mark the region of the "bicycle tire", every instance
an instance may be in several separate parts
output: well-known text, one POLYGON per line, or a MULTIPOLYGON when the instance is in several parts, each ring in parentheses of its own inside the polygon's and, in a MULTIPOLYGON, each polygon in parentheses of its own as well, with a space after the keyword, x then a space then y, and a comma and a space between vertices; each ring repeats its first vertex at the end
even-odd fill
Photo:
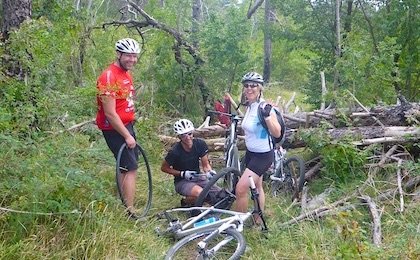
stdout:
MULTIPOLYGON (((292 201, 297 198, 299 198, 300 192, 302 191, 305 180, 305 164, 302 158, 296 156, 292 156, 287 159, 284 163, 283 168, 285 175, 285 181, 272 180, 271 185, 272 195, 277 197, 281 191, 292 196, 292 201)), ((277 170, 274 176, 277 177, 281 176, 280 171, 282 169, 277 169, 277 170)))
MULTIPOLYGON (((237 181, 231 189, 227 189, 227 191, 233 194, 235 193, 236 184, 239 179, 240 179, 241 175, 237 168, 231 167, 227 168, 224 168, 217 173, 216 175, 211 178, 207 184, 203 189, 199 195, 196 201, 195 206, 199 206, 199 207, 203 206, 205 200, 212 186, 213 187, 218 182, 224 182, 225 176, 228 174, 234 174, 235 177, 237 181)), ((221 188, 223 188, 223 186, 222 185, 218 185, 219 187, 222 186, 221 188)))
MULTIPOLYGON (((139 154, 139 162, 138 175, 136 179, 136 197, 138 198, 140 191, 144 191, 144 189, 140 189, 137 184, 141 181, 140 174, 140 166, 144 163, 147 173, 147 183, 148 187, 147 202, 144 211, 138 216, 142 217, 146 216, 149 211, 151 207, 152 199, 152 177, 150 168, 148 160, 145 152, 139 144, 136 144, 136 148, 139 149, 141 156, 139 154)), ((119 182, 120 168, 120 162, 123 151, 127 148, 125 142, 120 148, 117 156, 116 163, 116 183, 120 199, 124 206, 127 208, 120 181, 119 182)), ((134 202, 134 207, 136 210, 142 208, 144 204, 141 203, 139 198, 134 202)), ((136 213, 137 216, 137 212, 136 213)))
MULTIPOLYGON (((230 156, 228 156, 228 160, 226 166, 226 168, 232 167, 238 169, 239 172, 241 172, 239 157, 239 150, 237 146, 232 144, 229 149, 228 151, 230 152, 230 156)), ((226 174, 224 180, 226 184, 228 190, 230 191, 234 190, 239 179, 238 180, 234 174, 226 174)))
POLYGON ((224 259, 235 260, 240 258, 244 253, 246 248, 246 241, 244 235, 235 229, 229 228, 217 235, 207 243, 206 247, 202 250, 198 247, 197 243, 216 230, 213 228, 209 228, 183 238, 180 240, 169 249, 164 260, 191 259, 224 259), (216 252, 211 252, 212 247, 213 247, 225 241, 225 239, 227 243, 220 246, 216 252), (228 250, 225 253, 224 250, 228 250))

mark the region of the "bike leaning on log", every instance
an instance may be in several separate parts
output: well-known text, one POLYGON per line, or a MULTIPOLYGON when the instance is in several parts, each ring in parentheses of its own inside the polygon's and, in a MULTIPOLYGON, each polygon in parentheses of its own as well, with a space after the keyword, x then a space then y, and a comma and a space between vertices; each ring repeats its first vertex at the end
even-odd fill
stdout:
POLYGON ((302 190, 305 183, 305 164, 302 158, 298 156, 287 156, 287 150, 280 145, 277 145, 274 150, 275 159, 272 165, 265 174, 263 179, 269 182, 269 189, 271 194, 275 197, 279 196, 282 193, 286 195, 291 196, 292 201, 299 198, 302 190))

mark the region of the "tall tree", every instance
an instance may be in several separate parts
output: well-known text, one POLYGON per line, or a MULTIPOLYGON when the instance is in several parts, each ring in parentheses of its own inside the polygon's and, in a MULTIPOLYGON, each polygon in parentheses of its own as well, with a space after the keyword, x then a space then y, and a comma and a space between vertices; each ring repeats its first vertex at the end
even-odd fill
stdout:
POLYGON ((8 39, 9 32, 14 29, 18 29, 23 21, 30 18, 32 11, 32 0, 2 0, 2 26, 1 31, 3 35, 4 39, 8 39))
POLYGON ((270 0, 265 0, 265 6, 264 19, 265 23, 264 30, 264 62, 263 75, 265 83, 269 82, 271 73, 270 66, 272 54, 272 30, 269 29, 272 22, 272 20, 270 0))
MULTIPOLYGON (((3 35, 3 40, 6 42, 9 37, 10 31, 19 29, 22 22, 30 18, 32 11, 32 0, 2 0, 2 23, 1 31, 3 35)), ((23 80, 23 71, 18 64, 14 65, 10 64, 6 68, 8 72, 5 73, 12 77, 16 77, 23 80)), ((7 64, 11 61, 4 59, 3 58, 3 64, 7 64)))

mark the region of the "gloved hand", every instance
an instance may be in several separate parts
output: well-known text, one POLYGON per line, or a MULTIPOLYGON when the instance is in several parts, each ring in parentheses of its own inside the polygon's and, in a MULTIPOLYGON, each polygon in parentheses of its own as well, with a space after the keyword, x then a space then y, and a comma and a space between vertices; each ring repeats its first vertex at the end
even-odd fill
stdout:
POLYGON ((270 116, 270 112, 272 108, 272 105, 267 103, 264 103, 260 105, 259 108, 261 111, 261 113, 264 118, 266 118, 270 116))
POLYGON ((184 170, 186 171, 181 171, 181 177, 188 180, 191 180, 200 176, 198 174, 196 171, 184 170))
POLYGON ((210 170, 206 172, 206 176, 209 180, 210 179, 215 175, 218 174, 213 170, 210 170))

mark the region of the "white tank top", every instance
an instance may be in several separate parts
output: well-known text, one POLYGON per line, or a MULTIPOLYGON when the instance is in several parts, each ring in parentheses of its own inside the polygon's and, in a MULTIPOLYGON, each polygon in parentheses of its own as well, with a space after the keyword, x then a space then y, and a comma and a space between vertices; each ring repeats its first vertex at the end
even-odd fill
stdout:
MULTIPOLYGON (((257 111, 259 104, 258 102, 254 102, 248 107, 245 115, 242 121, 241 126, 245 133, 245 143, 248 150, 252 152, 261 153, 267 152, 271 150, 270 143, 268 139, 269 137, 267 130, 260 124, 258 117, 257 111)), ((260 99, 260 102, 264 100, 260 99)))

